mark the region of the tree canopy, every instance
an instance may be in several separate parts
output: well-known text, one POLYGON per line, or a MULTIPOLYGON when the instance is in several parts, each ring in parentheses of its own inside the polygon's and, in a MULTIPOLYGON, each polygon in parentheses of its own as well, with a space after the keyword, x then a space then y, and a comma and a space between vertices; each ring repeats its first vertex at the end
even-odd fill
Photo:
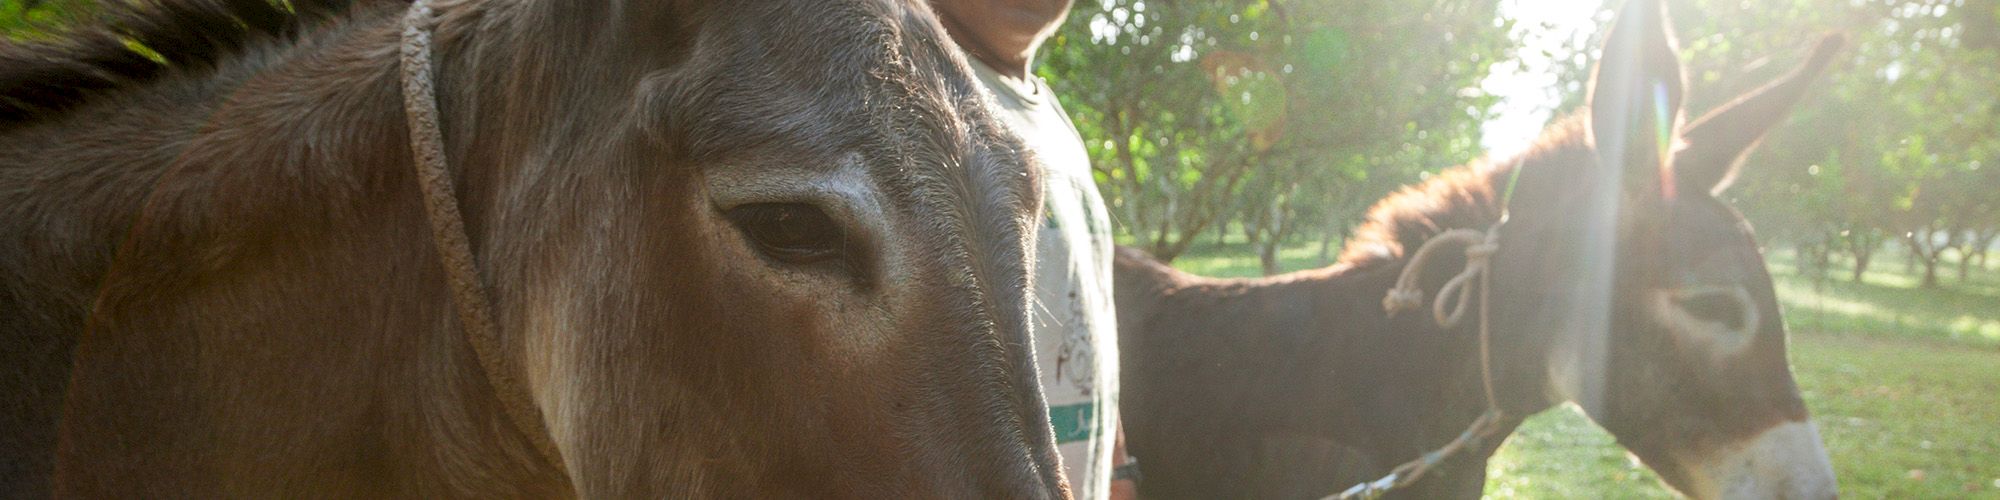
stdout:
POLYGON ((1328 235, 1343 231, 1375 197, 1426 172, 1468 160, 1478 153, 1480 124, 1489 117, 1494 98, 1477 89, 1488 68, 1508 55, 1510 23, 1496 18, 1495 0, 1354 3, 1245 1, 1171 2, 1136 0, 1083 0, 1047 47, 1039 72, 1051 82, 1089 144, 1100 183, 1125 234, 1167 260, 1186 250, 1203 231, 1239 227, 1254 241, 1281 242, 1298 235, 1328 235))
MULTIPOLYGON (((1480 85, 1499 68, 1531 56, 1552 62, 1553 92, 1568 110, 1580 103, 1597 42, 1595 35, 1567 38, 1559 47, 1527 47, 1529 37, 1547 37, 1546 27, 1521 25, 1519 13, 1534 2, 1486 0, 1278 1, 1169 2, 1137 0, 1080 0, 1069 21, 1045 48, 1039 71, 1055 88, 1089 144, 1100 182, 1125 238, 1171 260, 1205 232, 1237 228, 1262 252, 1267 271, 1276 272, 1275 248, 1300 239, 1328 244, 1349 230, 1369 204, 1399 186, 1481 155, 1481 125, 1497 118, 1501 97, 1480 85)), ((1800 248, 1804 262, 1850 256, 1864 269, 1875 249, 1890 242, 1906 247, 1934 284, 1943 252, 1960 252, 1959 263, 1981 259, 2000 229, 2000 171, 2000 85, 2000 0, 1779 0, 1773 1, 1675 0, 1670 2, 1691 87, 1689 111, 1697 115, 1772 79, 1797 64, 1821 33, 1846 33, 1850 47, 1785 125, 1748 162, 1730 195, 1761 230, 1766 241, 1800 248)), ((1615 1, 1584 14, 1606 23, 1615 1)))

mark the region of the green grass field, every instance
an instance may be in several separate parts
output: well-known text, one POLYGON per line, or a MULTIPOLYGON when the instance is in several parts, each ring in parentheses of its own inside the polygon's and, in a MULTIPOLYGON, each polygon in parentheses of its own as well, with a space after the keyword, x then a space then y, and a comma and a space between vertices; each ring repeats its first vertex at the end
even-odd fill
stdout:
MULTIPOLYGON (((1899 254, 1883 255, 1860 284, 1847 282, 1847 269, 1832 269, 1829 280, 1817 283, 1798 275, 1786 251, 1771 256, 1771 265, 1790 329, 1792 366, 1834 462, 1845 498, 2000 498, 2000 269, 1979 269, 1966 282, 1956 279, 1955 268, 1941 269, 1943 287, 1929 290, 1917 288, 1918 276, 1906 272, 1899 254)), ((1671 498, 1651 472, 1628 457, 1612 438, 1576 411, 1564 407, 1534 417, 1513 436, 1489 465, 1488 497, 1499 498, 1671 498)), ((1178 268, 1210 276, 1254 276, 1260 274, 1257 258, 1247 246, 1203 243, 1175 263, 1178 268)), ((1300 244, 1279 253, 1286 271, 1321 265, 1317 244, 1300 244)))

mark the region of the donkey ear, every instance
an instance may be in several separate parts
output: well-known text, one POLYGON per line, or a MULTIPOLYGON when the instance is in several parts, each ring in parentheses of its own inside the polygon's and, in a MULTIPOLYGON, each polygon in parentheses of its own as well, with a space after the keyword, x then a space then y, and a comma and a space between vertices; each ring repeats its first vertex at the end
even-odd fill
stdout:
POLYGON ((1588 98, 1591 115, 1591 127, 1597 153, 1604 164, 1624 169, 1625 186, 1657 193, 1663 188, 1671 142, 1678 129, 1685 84, 1663 4, 1658 0, 1629 0, 1607 35, 1588 98))
POLYGON ((1687 192, 1717 193, 1726 188, 1733 179, 1740 163, 1768 131, 1781 122, 1819 74, 1823 72, 1844 44, 1844 36, 1835 34, 1823 37, 1814 48, 1806 62, 1788 74, 1758 89, 1745 94, 1690 123, 1683 136, 1687 145, 1674 156, 1674 173, 1678 188, 1687 192))

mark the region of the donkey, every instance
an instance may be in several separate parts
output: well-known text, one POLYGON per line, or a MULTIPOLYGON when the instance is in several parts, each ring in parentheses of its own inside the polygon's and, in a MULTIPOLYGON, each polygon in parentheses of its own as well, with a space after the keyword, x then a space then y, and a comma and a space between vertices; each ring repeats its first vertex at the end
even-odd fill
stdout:
MULTIPOLYGON (((1143 494, 1162 497, 1282 497, 1333 494, 1454 440, 1488 409, 1485 382, 1490 377, 1501 437, 1530 415, 1572 401, 1677 491, 1690 497, 1829 498, 1837 493, 1832 468, 1787 366, 1785 330, 1761 253, 1744 219, 1718 199, 1744 155, 1780 120, 1837 52, 1841 39, 1829 36, 1794 73, 1682 126, 1682 73, 1663 7, 1654 1, 1633 0, 1623 9, 1602 50, 1585 111, 1552 124, 1533 148, 1517 156, 1455 168, 1378 202, 1332 267, 1258 279, 1210 279, 1177 272, 1132 249, 1121 249, 1115 264, 1128 444, 1149 470, 1143 494), (1456 327, 1441 327, 1432 313, 1390 315, 1384 297, 1408 266, 1417 265, 1419 289, 1435 294, 1476 255, 1488 250, 1490 302, 1472 301, 1456 327), (1448 242, 1428 263, 1411 264, 1418 247, 1450 229, 1489 230, 1495 248, 1448 242), (1480 323, 1490 326, 1490 373, 1482 369, 1480 323)), ((1472 498, 1482 493, 1486 462, 1502 439, 1486 439, 1469 446, 1391 496, 1411 498, 1472 498)))
POLYGON ((983 93, 921 0, 774 0, 757 2, 472 0, 405 0, 138 0, 100 3, 110 19, 46 43, 0 48, 0 377, 0 496, 171 497, 1067 497, 1029 349, 1025 318, 1039 184, 1022 148, 984 108, 983 93), (498 362, 487 376, 458 314, 414 170, 412 130, 439 131, 476 276, 488 293, 498 362), (405 36, 426 25, 439 120, 416 128, 403 104, 405 36), (504 391, 521 391, 531 426, 510 421, 504 391))

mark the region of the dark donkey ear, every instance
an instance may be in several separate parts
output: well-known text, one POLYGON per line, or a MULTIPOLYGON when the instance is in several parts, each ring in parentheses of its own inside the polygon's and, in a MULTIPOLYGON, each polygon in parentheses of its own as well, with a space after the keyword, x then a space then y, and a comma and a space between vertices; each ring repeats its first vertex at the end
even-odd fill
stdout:
POLYGON ((1623 184, 1656 193, 1663 187, 1672 140, 1678 130, 1685 84, 1663 4, 1658 0, 1631 0, 1625 5, 1607 36, 1587 101, 1590 105, 1592 137, 1601 162, 1625 169, 1623 184))
POLYGON ((1745 94, 1692 122, 1683 135, 1687 145, 1675 155, 1674 172, 1679 189, 1688 192, 1721 192, 1733 179, 1740 163, 1770 129, 1781 123, 1818 75, 1824 71, 1844 44, 1844 37, 1836 34, 1823 37, 1812 51, 1807 61, 1788 74, 1758 89, 1745 94))

